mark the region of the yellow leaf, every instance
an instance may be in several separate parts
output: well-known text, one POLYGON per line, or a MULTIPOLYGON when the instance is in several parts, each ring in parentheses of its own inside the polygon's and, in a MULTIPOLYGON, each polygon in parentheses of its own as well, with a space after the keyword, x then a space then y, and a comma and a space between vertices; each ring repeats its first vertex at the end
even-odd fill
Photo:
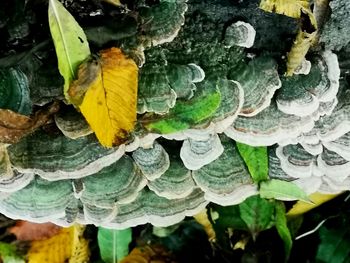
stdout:
POLYGON ((290 217, 297 216, 305 213, 311 210, 328 201, 334 198, 340 194, 322 194, 317 192, 310 195, 309 198, 312 202, 313 203, 308 203, 300 201, 299 201, 288 211, 287 216, 290 217))
POLYGON ((309 0, 261 0, 260 5, 259 7, 263 10, 269 12, 273 12, 295 18, 300 18, 301 16, 301 10, 304 9, 309 9, 309 0))
POLYGON ((291 49, 287 56, 287 68, 286 75, 288 76, 292 76, 304 59, 306 55, 316 36, 316 31, 309 33, 299 30, 299 31, 291 49))
POLYGON ((95 133, 98 139, 103 146, 110 147, 121 144, 127 140, 128 135, 134 128, 136 117, 138 74, 138 68, 134 60, 127 58, 117 47, 101 51, 99 59, 85 62, 79 69, 78 76, 78 80, 74 81, 69 90, 69 94, 72 98, 73 103, 78 106, 91 128, 95 133), (82 96, 85 92, 85 95, 81 101, 82 96))
POLYGON ((314 14, 308 9, 303 9, 303 13, 305 13, 306 17, 302 22, 301 26, 291 49, 287 57, 287 67, 286 76, 292 76, 297 68, 300 66, 306 55, 311 46, 315 43, 317 35, 317 23, 314 14))
POLYGON ((117 6, 122 6, 121 2, 119 1, 121 0, 103 0, 103 1, 111 4, 117 6))
POLYGON ((215 242, 216 240, 216 234, 212 224, 208 218, 207 209, 204 209, 199 213, 193 216, 196 221, 204 227, 204 229, 208 236, 209 241, 211 242, 215 242))
POLYGON ((79 225, 75 225, 68 228, 62 228, 58 234, 48 239, 36 241, 33 241, 27 255, 28 257, 28 263, 63 263, 67 262, 72 263, 81 263, 88 262, 89 258, 88 241, 83 238, 84 227, 79 225))

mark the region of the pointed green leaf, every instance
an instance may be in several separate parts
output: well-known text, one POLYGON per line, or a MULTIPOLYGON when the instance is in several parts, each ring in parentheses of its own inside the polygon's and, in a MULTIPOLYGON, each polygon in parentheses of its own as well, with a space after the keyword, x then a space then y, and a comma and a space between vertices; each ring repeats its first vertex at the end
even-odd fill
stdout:
POLYGON ((84 32, 74 18, 64 7, 58 0, 49 0, 49 6, 48 13, 50 29, 58 60, 58 68, 65 81, 64 86, 64 94, 69 102, 69 98, 67 92, 71 82, 76 76, 76 72, 80 63, 90 56, 90 51, 88 43, 84 32))
POLYGON ((258 233, 266 229, 271 228, 274 224, 274 216, 275 206, 274 202, 269 200, 263 199, 257 195, 247 198, 243 203, 239 204, 240 216, 244 222, 245 222, 253 236, 255 238, 258 233))
POLYGON ((100 255, 102 259, 105 263, 114 263, 118 262, 122 259, 129 254, 129 244, 132 239, 132 232, 131 228, 127 228, 122 230, 116 230, 99 227, 98 232, 98 244, 100 251, 100 255))
POLYGON ((0 254, 1 262, 6 263, 23 263, 26 261, 18 254, 17 249, 15 245, 2 242, 0 242, 0 254))
POLYGON ((177 101, 174 108, 170 109, 169 113, 155 120, 145 120, 145 127, 150 130, 163 134, 178 132, 190 128, 207 121, 216 111, 220 105, 221 99, 221 95, 219 91, 216 86, 211 86, 209 85, 201 89, 198 89, 195 94, 194 97, 189 100, 181 100, 177 101))
POLYGON ((319 232, 320 236, 321 242, 318 248, 316 256, 317 262, 324 263, 349 263, 350 247, 350 232, 347 224, 342 226, 336 229, 329 229, 324 226, 322 226, 319 232))
POLYGON ((255 147, 241 143, 236 142, 236 144, 240 154, 244 160, 247 166, 251 176, 254 182, 257 183, 268 179, 268 162, 267 147, 255 147))
POLYGON ((271 179, 271 180, 261 182, 260 187, 260 196, 263 198, 268 198, 266 199, 272 198, 280 200, 288 201, 293 200, 301 200, 310 203, 310 201, 308 197, 304 191, 296 185, 294 183, 275 179, 271 179))
POLYGON ((276 212, 276 222, 275 222, 278 233, 282 240, 283 240, 285 249, 286 260, 288 259, 292 248, 292 239, 290 231, 287 225, 286 213, 284 203, 280 202, 276 202, 275 210, 276 212))

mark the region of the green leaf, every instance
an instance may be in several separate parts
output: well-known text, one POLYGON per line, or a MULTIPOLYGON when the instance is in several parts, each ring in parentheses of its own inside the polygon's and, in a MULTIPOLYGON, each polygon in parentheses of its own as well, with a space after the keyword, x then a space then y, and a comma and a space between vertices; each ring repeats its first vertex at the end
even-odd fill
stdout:
POLYGON ((276 214, 276 220, 275 222, 278 233, 282 240, 283 240, 285 249, 286 260, 288 259, 291 251, 293 242, 292 239, 290 231, 287 225, 286 212, 286 210, 283 202, 276 202, 275 208, 276 214))
POLYGON ((236 144, 240 154, 244 160, 247 166, 251 176, 254 182, 257 183, 268 179, 268 162, 267 147, 252 147, 252 146, 241 143, 236 142, 236 144))
POLYGON ((304 191, 296 185, 294 183, 275 179, 271 179, 271 180, 261 182, 260 187, 260 195, 262 198, 266 198, 268 199, 272 198, 280 200, 288 201, 293 200, 301 200, 310 203, 310 201, 308 197, 304 191))
POLYGON ((341 227, 336 229, 328 229, 324 226, 322 226, 319 232, 320 236, 321 242, 318 248, 316 256, 317 262, 332 263, 342 263, 349 262, 350 255, 350 232, 347 224, 341 227))
POLYGON ((239 204, 240 217, 241 217, 248 227, 254 239, 255 239, 258 233, 262 231, 272 227, 274 224, 274 216, 275 206, 274 201, 270 201, 265 199, 262 199, 258 195, 247 198, 243 203, 239 204))
POLYGON ((64 94, 69 102, 69 97, 67 93, 70 83, 76 76, 76 72, 80 63, 90 56, 90 49, 84 32, 74 18, 64 7, 58 0, 49 0, 49 7, 48 12, 50 29, 58 60, 58 68, 65 81, 64 86, 64 94))
POLYGON ((98 232, 98 244, 100 251, 100 255, 105 263, 114 263, 118 262, 122 259, 129 254, 129 244, 132 239, 132 232, 131 228, 127 228, 122 230, 116 230, 99 227, 98 232))
POLYGON ((18 254, 17 249, 15 245, 2 242, 0 242, 0 257, 3 263, 23 263, 26 261, 18 254))
POLYGON ((223 228, 231 228, 243 230, 248 230, 248 228, 245 222, 241 219, 240 214, 239 206, 238 205, 230 206, 225 206, 225 207, 213 204, 213 211, 217 212, 218 213, 218 217, 214 222, 214 228, 216 227, 215 226, 223 228))
POLYGON ((200 90, 197 90, 193 98, 187 101, 177 101, 175 107, 171 109, 168 114, 163 116, 156 120, 146 120, 143 122, 149 122, 145 124, 147 129, 163 134, 167 134, 184 130, 206 121, 215 113, 219 106, 221 101, 221 95, 219 91, 216 87, 209 87, 208 85, 208 89, 204 88, 200 90))
POLYGON ((237 230, 243 230, 247 231, 249 230, 245 222, 241 219, 240 214, 239 207, 238 205, 230 206, 225 206, 225 207, 213 204, 211 204, 212 208, 211 209, 211 218, 213 222, 213 226, 216 234, 217 240, 226 249, 231 249, 231 243, 227 234, 227 229, 229 228, 237 230))

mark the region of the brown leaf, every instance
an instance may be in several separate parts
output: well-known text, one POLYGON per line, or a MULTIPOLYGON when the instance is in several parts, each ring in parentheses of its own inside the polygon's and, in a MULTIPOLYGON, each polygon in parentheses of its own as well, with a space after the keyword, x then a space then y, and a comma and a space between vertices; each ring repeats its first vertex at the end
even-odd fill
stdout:
POLYGON ((32 116, 30 117, 19 114, 10 110, 0 109, 0 143, 10 143, 10 144, 18 142, 21 138, 33 132, 33 131, 47 123, 51 116, 59 110, 59 102, 55 102, 49 106, 45 109, 39 110, 32 116))
POLYGON ((172 256, 169 252, 165 250, 165 248, 159 245, 151 245, 149 246, 148 245, 141 247, 137 247, 132 250, 129 255, 119 262, 120 263, 176 263, 172 256))
POLYGON ((9 227, 9 232, 15 235, 18 240, 24 241, 28 241, 41 240, 49 238, 55 235, 60 231, 61 227, 51 223, 40 223, 42 224, 27 222, 29 221, 17 221, 16 225, 10 228, 9 227))

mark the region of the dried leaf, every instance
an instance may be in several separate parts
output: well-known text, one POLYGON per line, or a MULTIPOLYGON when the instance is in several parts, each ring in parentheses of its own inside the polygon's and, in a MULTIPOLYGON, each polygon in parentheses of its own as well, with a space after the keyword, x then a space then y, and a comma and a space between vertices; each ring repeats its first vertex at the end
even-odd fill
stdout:
POLYGON ((295 18, 300 18, 301 16, 301 10, 304 9, 309 9, 309 0, 261 0, 260 5, 259 7, 263 10, 269 12, 273 12, 295 18))
POLYGON ((121 2, 119 1, 121 0, 101 0, 103 1, 116 6, 122 6, 121 2))
POLYGON ((110 147, 121 144, 127 140, 128 133, 134 129, 136 119, 138 72, 137 66, 133 60, 128 58, 117 48, 112 48, 100 52, 100 59, 83 63, 79 69, 79 73, 78 80, 74 81, 69 89, 69 93, 72 97, 76 105, 78 105, 81 111, 100 142, 103 146, 110 147), (84 93, 85 95, 80 105, 79 104, 84 93))
POLYGON ((14 112, 9 110, 0 110, 0 143, 15 143, 19 141, 23 137, 31 133, 38 128, 43 125, 47 123, 51 116, 59 110, 59 103, 53 103, 46 109, 40 110, 35 113, 32 117, 25 116, 14 112))
POLYGON ((128 256, 123 259, 120 263, 173 263, 177 263, 172 258, 171 254, 167 251, 161 246, 157 245, 153 245, 151 246, 147 246, 134 248, 128 256))
POLYGON ((27 255, 28 257, 28 263, 42 263, 46 262, 55 263, 61 263, 65 262, 74 263, 81 263, 88 262, 89 258, 88 241, 83 238, 84 226, 75 225, 68 228, 62 228, 58 234, 48 239, 37 241, 33 241, 27 255))
POLYGON ((32 223, 27 221, 17 221, 16 225, 10 228, 9 227, 9 232, 15 235, 17 239, 17 240, 26 241, 30 241, 46 239, 51 237, 55 235, 59 232, 61 228, 58 226, 54 224, 50 223, 44 223, 40 224, 36 223, 32 223))
POLYGON ((0 173, 1 177, 11 177, 13 173, 10 162, 8 153, 6 147, 6 145, 0 143, 0 173))
POLYGON ((305 32, 300 29, 295 40, 291 49, 287 57, 287 67, 286 76, 292 76, 297 68, 298 68, 304 59, 305 57, 316 36, 316 31, 309 33, 305 32))
POLYGON ((211 242, 215 242, 216 240, 216 234, 212 224, 208 218, 207 209, 204 209, 203 211, 193 216, 198 223, 202 225, 204 229, 208 236, 209 241, 211 242))
POLYGON ((65 81, 64 86, 64 93, 68 101, 70 101, 67 91, 71 82, 76 76, 76 71, 81 63, 90 56, 90 49, 84 32, 74 18, 64 7, 58 0, 49 0, 49 5, 48 14, 51 34, 55 47, 58 60, 58 68, 65 81))
POLYGON ((310 195, 309 198, 312 203, 306 203, 302 201, 299 201, 295 204, 293 206, 288 212, 287 215, 288 217, 292 217, 296 216, 301 215, 311 210, 328 201, 338 196, 340 194, 324 194, 316 192, 310 195))

